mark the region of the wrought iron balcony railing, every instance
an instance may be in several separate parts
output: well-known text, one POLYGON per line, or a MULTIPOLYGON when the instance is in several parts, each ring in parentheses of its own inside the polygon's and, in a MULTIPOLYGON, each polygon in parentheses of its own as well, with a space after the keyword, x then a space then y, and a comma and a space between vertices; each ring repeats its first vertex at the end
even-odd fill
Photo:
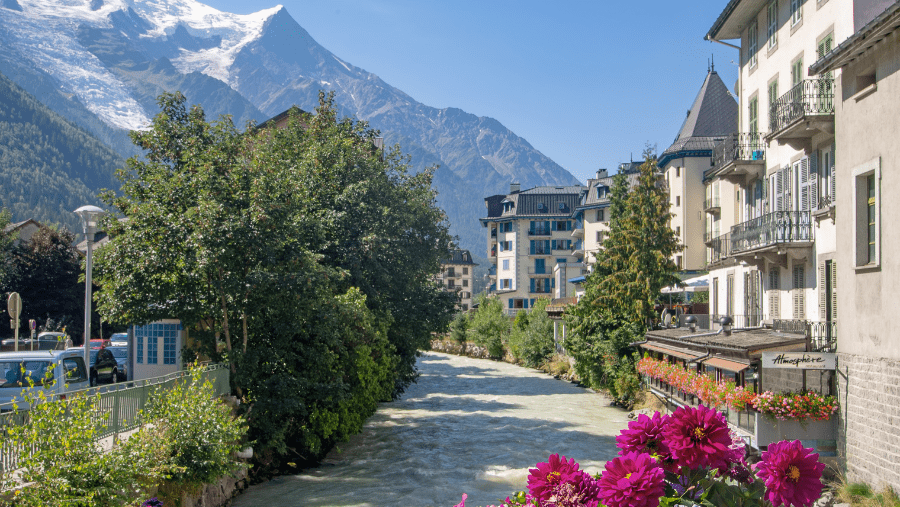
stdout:
POLYGON ((709 256, 708 263, 711 264, 721 261, 730 256, 731 252, 730 251, 731 241, 730 234, 727 233, 711 239, 708 243, 709 249, 709 256))
POLYGON ((735 254, 764 247, 788 243, 805 243, 812 242, 814 238, 814 229, 808 211, 776 211, 734 226, 731 230, 732 246, 732 253, 735 254))
POLYGON ((552 231, 550 227, 533 227, 535 228, 530 228, 528 232, 529 236, 550 236, 552 231))
POLYGON ((811 115, 834 115, 834 82, 832 78, 823 77, 814 79, 804 79, 779 98, 771 105, 769 115, 769 129, 771 133, 775 134, 798 119, 811 115))
POLYGON ((728 136, 721 142, 714 147, 712 158, 712 167, 711 172, 715 172, 732 163, 743 161, 758 161, 763 162, 765 159, 765 134, 758 132, 749 132, 745 133, 734 133, 728 136))
POLYGON ((773 331, 780 332, 803 334, 808 338, 810 351, 819 352, 834 352, 836 348, 837 327, 835 321, 816 322, 804 320, 785 320, 775 319, 773 322, 773 331))

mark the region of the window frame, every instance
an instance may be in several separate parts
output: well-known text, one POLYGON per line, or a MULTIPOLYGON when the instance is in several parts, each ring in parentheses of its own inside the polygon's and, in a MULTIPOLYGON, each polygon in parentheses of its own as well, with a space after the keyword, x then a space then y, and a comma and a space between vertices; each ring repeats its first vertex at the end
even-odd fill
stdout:
POLYGON ((759 126, 758 103, 758 95, 754 94, 748 101, 748 122, 749 132, 758 132, 759 126))
POLYGON ((767 6, 767 46, 769 50, 773 49, 777 44, 778 4, 777 0, 771 0, 767 6))
POLYGON ((803 21, 802 9, 803 5, 803 0, 791 0, 790 7, 791 28, 797 25, 803 21))
POLYGON ((748 33, 748 64, 751 68, 756 66, 758 62, 758 39, 759 35, 758 26, 758 21, 754 19, 749 26, 748 33))
POLYGON ((855 240, 854 269, 861 270, 879 268, 881 264, 881 164, 881 158, 877 157, 852 169, 853 183, 853 208, 854 212, 853 229, 853 236, 855 240), (868 184, 871 180, 873 194, 868 196, 868 184))

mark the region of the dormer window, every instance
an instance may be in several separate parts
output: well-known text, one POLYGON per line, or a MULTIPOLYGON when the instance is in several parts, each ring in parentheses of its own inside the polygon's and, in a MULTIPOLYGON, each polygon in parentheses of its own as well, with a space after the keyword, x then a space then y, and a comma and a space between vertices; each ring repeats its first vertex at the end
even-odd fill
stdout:
POLYGON ((558 209, 561 211, 565 211, 567 207, 565 203, 561 202, 559 202, 558 205, 558 209))
POLYGON ((545 211, 546 209, 544 203, 537 203, 537 210, 540 211, 545 211))
POLYGON ((598 199, 602 199, 606 197, 608 193, 608 187, 602 186, 598 186, 597 189, 597 197, 598 199))

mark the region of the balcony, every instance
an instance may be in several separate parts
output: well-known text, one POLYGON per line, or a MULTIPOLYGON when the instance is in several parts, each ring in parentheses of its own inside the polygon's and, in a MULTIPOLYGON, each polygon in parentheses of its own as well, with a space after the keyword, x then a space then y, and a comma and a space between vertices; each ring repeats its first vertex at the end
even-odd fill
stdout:
POLYGON ((811 138, 821 132, 834 134, 834 79, 823 77, 815 79, 807 79, 800 82, 779 98, 771 105, 769 113, 769 140, 776 140, 781 144, 787 144, 796 149, 811 149, 811 138))
POLYGON ((765 174, 765 134, 757 132, 735 133, 728 136, 714 148, 712 158, 712 167, 704 173, 704 178, 723 178, 731 180, 739 180, 759 178, 765 174))
POLYGON ((552 231, 550 227, 536 227, 528 229, 528 236, 551 236, 552 231))
POLYGON ((812 245, 814 240, 814 230, 809 211, 775 211, 735 226, 731 228, 732 248, 732 254, 736 256, 744 253, 759 252, 773 249, 780 250, 786 247, 808 247, 812 245))
POLYGON ((722 261, 731 256, 730 250, 731 242, 730 234, 726 232, 726 234, 718 236, 707 242, 709 248, 708 257, 708 265, 712 265, 722 261))
POLYGON ((705 231, 704 234, 704 243, 708 245, 713 242, 713 240, 720 236, 719 232, 717 231, 705 231))
POLYGON ((721 210, 720 199, 717 195, 716 197, 707 198, 704 202, 704 211, 711 214, 718 214, 721 210))
POLYGON ((497 236, 497 230, 496 228, 492 228, 490 232, 490 237, 492 238, 496 238, 497 236))
POLYGON ((552 271, 548 268, 538 268, 532 267, 528 269, 528 274, 535 276, 552 276, 552 271))
POLYGON ((535 246, 535 248, 531 251, 530 255, 545 255, 547 256, 552 255, 552 251, 550 247, 539 246, 535 246))
POLYGON ((837 331, 836 322, 832 321, 817 322, 802 320, 781 320, 777 319, 773 321, 773 330, 777 332, 804 334, 809 341, 808 346, 808 351, 817 352, 835 352, 837 331))
POLYGON ((489 257, 493 258, 497 257, 497 252, 496 248, 492 249, 491 249, 489 253, 489 257))

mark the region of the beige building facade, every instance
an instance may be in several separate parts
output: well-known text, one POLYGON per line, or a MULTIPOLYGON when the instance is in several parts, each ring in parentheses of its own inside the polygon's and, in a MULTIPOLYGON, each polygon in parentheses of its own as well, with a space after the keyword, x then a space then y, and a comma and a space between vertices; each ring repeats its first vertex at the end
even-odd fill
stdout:
POLYGON ((858 31, 813 65, 810 70, 818 75, 836 75, 836 183, 835 206, 837 247, 835 257, 837 294, 836 307, 840 309, 837 330, 838 375, 840 416, 838 449, 845 463, 848 481, 864 481, 877 488, 888 486, 900 492, 900 335, 893 320, 896 311, 893 306, 900 295, 900 263, 896 261, 900 246, 900 229, 892 224, 892 218, 900 216, 900 201, 890 198, 900 191, 900 145, 897 141, 900 130, 900 2, 886 2, 861 5, 857 2, 853 22, 858 31))
POLYGON ((450 292, 456 292, 458 297, 457 308, 458 311, 467 311, 472 308, 473 298, 474 269, 477 265, 472 259, 471 253, 468 250, 460 249, 451 250, 450 258, 441 261, 440 283, 444 289, 450 292))

